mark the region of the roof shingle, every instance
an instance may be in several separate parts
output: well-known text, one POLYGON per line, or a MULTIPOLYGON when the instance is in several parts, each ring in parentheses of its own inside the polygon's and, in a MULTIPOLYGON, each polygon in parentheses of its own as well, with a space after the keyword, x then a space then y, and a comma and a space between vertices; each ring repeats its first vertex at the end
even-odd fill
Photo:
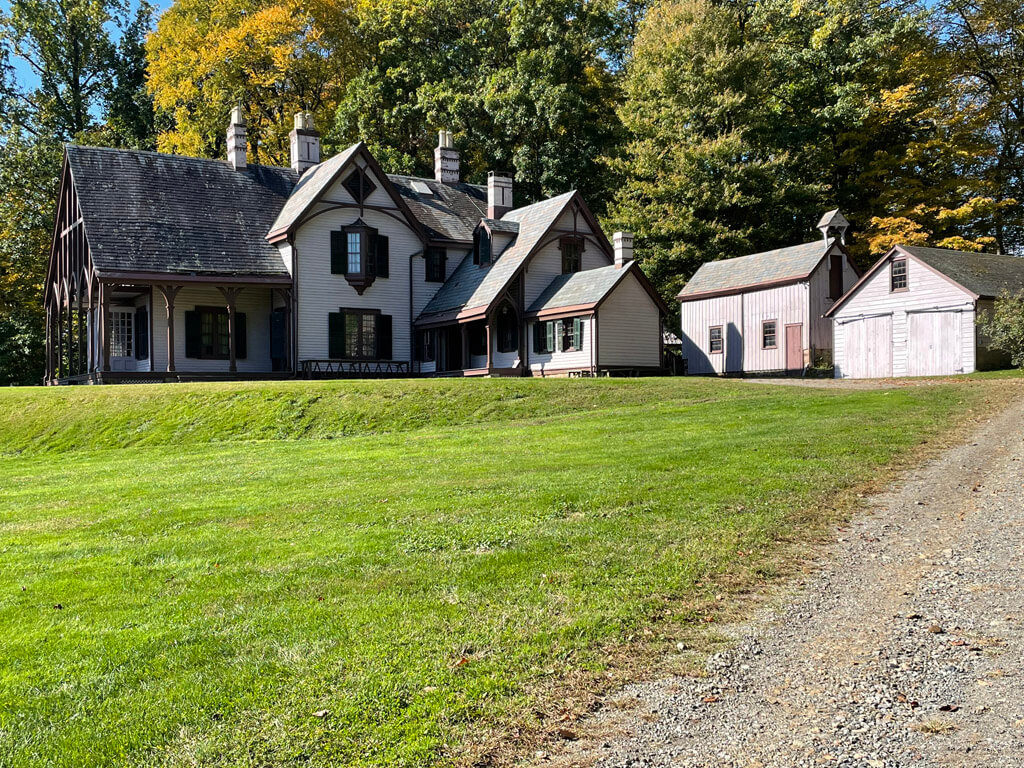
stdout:
POLYGON ((622 268, 613 265, 557 276, 527 310, 529 314, 566 307, 595 304, 603 299, 631 269, 637 263, 631 261, 622 268))
POLYGON ((736 290, 763 284, 802 279, 810 275, 834 241, 820 240, 800 245, 777 249, 726 260, 707 262, 701 266, 679 294, 681 300, 699 297, 703 294, 736 290))
POLYGON ((986 253, 969 252, 914 246, 900 246, 900 249, 909 253, 970 291, 984 298, 996 298, 1004 291, 1016 292, 1024 289, 1024 258, 986 253))

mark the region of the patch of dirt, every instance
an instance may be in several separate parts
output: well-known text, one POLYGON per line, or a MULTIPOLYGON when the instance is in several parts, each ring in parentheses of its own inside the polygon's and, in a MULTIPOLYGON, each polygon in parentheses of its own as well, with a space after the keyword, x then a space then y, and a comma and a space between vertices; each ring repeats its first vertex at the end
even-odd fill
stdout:
POLYGON ((748 622, 729 627, 733 646, 708 658, 701 673, 632 685, 606 698, 598 712, 573 726, 573 738, 534 756, 533 763, 546 766, 790 768, 796 766, 995 768, 1024 765, 1024 403, 1021 399, 981 427, 972 439, 909 473, 897 486, 866 501, 870 512, 839 531, 836 542, 818 559, 816 571, 748 622))

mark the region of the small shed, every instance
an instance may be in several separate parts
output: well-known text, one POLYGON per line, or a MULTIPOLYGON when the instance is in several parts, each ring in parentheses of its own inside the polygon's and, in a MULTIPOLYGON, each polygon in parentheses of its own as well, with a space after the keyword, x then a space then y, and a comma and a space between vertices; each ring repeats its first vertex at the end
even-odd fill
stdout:
POLYGON ((992 349, 977 326, 977 316, 993 307, 994 299, 1006 289, 1014 292, 1024 289, 1024 259, 1010 256, 911 246, 892 247, 825 315, 833 320, 835 371, 836 378, 871 378, 950 375, 1008 366, 1007 356, 992 349))

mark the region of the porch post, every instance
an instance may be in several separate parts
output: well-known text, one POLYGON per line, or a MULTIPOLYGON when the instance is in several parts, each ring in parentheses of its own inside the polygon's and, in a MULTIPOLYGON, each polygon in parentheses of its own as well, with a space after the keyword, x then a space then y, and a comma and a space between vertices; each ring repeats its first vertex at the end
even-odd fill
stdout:
MULTIPOLYGON (((175 300, 176 296, 181 289, 180 285, 157 285, 165 300, 167 333, 167 365, 166 370, 169 372, 175 372, 174 343, 174 318, 175 300)), ((154 371, 156 366, 151 366, 154 371)))
POLYGON ((492 341, 491 324, 488 318, 486 321, 486 338, 487 348, 486 365, 489 374, 492 366, 492 341))
POLYGON ((45 383, 49 383, 53 378, 53 347, 52 338, 53 324, 52 299, 47 299, 46 306, 46 333, 45 344, 46 364, 45 383))
POLYGON ((220 287, 219 289, 225 299, 227 305, 228 315, 229 355, 229 371, 233 373, 237 371, 235 329, 236 331, 236 304, 237 298, 242 290, 240 287, 236 288, 220 287))
POLYGON ((468 324, 464 323, 460 325, 461 331, 462 347, 461 345, 462 368, 463 370, 470 369, 471 361, 469 349, 469 341, 468 324))
POLYGON ((86 373, 85 367, 87 346, 86 341, 85 328, 86 324, 83 312, 83 303, 82 286, 79 282, 77 293, 77 300, 78 304, 77 311, 78 333, 78 355, 78 374, 86 373))
POLYGON ((101 282, 100 287, 102 324, 101 322, 102 344, 102 372, 110 372, 110 359, 111 331, 109 293, 110 295, 110 285, 101 282))

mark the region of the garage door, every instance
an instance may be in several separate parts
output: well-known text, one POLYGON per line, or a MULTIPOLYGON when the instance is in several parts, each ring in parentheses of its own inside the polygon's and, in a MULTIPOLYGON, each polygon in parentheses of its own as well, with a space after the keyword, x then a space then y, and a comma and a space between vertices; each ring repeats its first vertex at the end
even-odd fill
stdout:
POLYGON ((907 317, 908 331, 908 350, 907 373, 911 376, 924 376, 949 375, 962 372, 962 350, 960 329, 962 313, 958 312, 941 311, 908 313, 907 317))
POLYGON ((843 377, 850 378, 879 378, 892 376, 892 316, 886 315, 848 321, 844 322, 844 352, 840 370, 843 377))

